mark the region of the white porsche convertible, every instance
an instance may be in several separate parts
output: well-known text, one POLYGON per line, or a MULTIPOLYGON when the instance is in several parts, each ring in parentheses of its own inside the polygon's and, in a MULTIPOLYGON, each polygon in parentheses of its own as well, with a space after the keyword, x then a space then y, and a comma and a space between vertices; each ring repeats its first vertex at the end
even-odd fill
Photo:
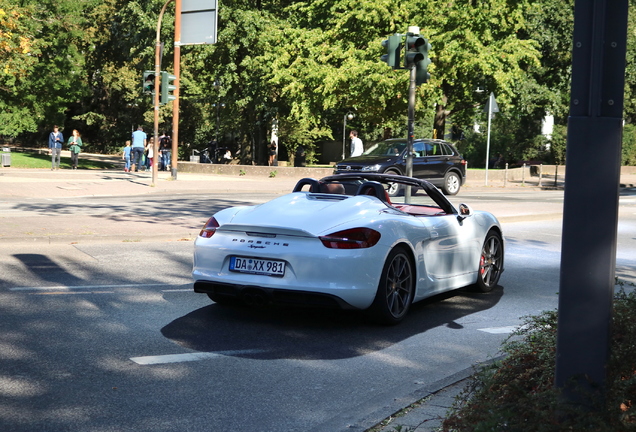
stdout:
POLYGON ((301 179, 292 192, 260 205, 227 208, 217 213, 207 221, 196 240, 193 266, 194 292, 207 294, 216 303, 304 305, 366 310, 375 321, 395 325, 405 317, 412 303, 442 292, 470 286, 481 292, 488 292, 496 286, 504 269, 504 246, 501 226, 492 214, 473 210, 463 203, 456 207, 436 188, 425 180, 385 174, 340 174, 320 179, 301 179), (385 190, 396 183, 418 192, 406 203, 391 202, 385 190))

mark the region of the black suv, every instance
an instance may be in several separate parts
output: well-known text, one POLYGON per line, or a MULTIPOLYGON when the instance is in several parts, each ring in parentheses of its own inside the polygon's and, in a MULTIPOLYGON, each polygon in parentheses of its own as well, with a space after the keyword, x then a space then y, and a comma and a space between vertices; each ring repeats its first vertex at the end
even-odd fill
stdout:
MULTIPOLYGON (((447 195, 455 195, 464 183, 466 176, 466 162, 461 155, 452 144, 441 140, 425 139, 416 139, 413 144, 413 177, 427 180, 441 189, 447 195)), ((336 164, 334 173, 374 172, 406 175, 406 167, 407 139, 390 139, 375 144, 360 156, 346 159, 336 164)), ((395 196, 399 194, 400 190, 397 185, 388 190, 390 196, 395 196)))

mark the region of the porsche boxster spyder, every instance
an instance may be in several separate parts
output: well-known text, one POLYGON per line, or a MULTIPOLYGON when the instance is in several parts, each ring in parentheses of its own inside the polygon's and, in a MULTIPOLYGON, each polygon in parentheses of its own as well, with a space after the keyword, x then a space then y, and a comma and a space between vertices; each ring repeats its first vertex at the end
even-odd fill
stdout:
POLYGON ((455 206, 433 185, 424 180, 385 174, 356 174, 331 175, 320 180, 307 178, 300 180, 292 192, 260 205, 227 208, 216 213, 206 223, 195 242, 193 272, 194 292, 207 294, 212 301, 219 303, 306 305, 366 310, 373 319, 384 324, 396 324, 404 318, 412 303, 442 292, 469 286, 481 292, 488 292, 496 286, 504 269, 504 245, 502 229, 496 218, 488 212, 474 211, 466 204, 455 206), (412 190, 399 202, 392 202, 385 190, 396 184, 412 190))

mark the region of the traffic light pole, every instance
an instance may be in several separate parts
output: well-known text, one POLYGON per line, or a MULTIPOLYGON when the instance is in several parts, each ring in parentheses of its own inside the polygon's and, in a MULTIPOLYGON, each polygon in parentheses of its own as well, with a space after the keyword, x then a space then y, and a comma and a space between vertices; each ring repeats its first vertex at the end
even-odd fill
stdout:
POLYGON ((161 86, 160 82, 161 72, 161 47, 160 34, 162 19, 167 7, 173 0, 167 0, 162 8, 158 18, 156 34, 155 57, 155 84, 154 107, 153 153, 152 174, 152 186, 154 187, 157 181, 157 171, 158 141, 159 111, 161 86))
POLYGON ((172 138, 171 159, 170 163, 171 173, 172 180, 177 180, 178 149, 179 129, 179 105, 180 99, 179 95, 180 81, 180 56, 181 34, 181 20, 182 0, 175 0, 175 20, 174 43, 174 72, 175 78, 174 82, 175 88, 173 93, 175 97, 173 104, 173 117, 172 138))
MULTIPOLYGON (((415 106, 416 94, 416 69, 413 65, 410 69, 409 97, 408 102, 408 126, 407 147, 406 170, 406 175, 412 178, 413 172, 413 153, 414 131, 415 106)), ((405 203, 409 204, 411 201, 411 186, 405 186, 405 203)))

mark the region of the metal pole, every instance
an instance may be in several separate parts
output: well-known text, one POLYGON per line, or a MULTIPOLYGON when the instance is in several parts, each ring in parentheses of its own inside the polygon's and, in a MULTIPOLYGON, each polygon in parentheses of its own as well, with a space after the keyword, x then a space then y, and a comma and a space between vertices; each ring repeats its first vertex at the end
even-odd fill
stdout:
MULTIPOLYGON (((155 55, 155 89, 153 109, 154 109, 154 121, 153 138, 154 136, 153 144, 155 144, 158 136, 159 110, 159 106, 160 102, 159 99, 161 91, 160 78, 161 44, 159 36, 159 29, 161 21, 161 14, 160 16, 158 26, 155 55)), ((154 187, 157 179, 157 173, 154 167, 154 162, 151 167, 152 171, 152 176, 151 185, 154 187)))
MULTIPOLYGON (((414 130, 415 105, 416 79, 416 71, 415 66, 412 66, 410 70, 409 96, 408 105, 408 126, 407 147, 406 170, 406 175, 412 178, 413 172, 413 152, 414 130)), ((407 185, 405 188, 405 203, 409 204, 411 201, 411 186, 407 185)))
POLYGON ((490 146, 491 124, 492 113, 493 107, 493 103, 494 95, 492 91, 489 97, 488 108, 488 119, 487 142, 486 164, 485 179, 485 185, 488 186, 488 182, 489 154, 490 146))
POLYGON ((161 61, 161 48, 160 33, 163 16, 168 5, 168 4, 174 0, 168 0, 163 6, 159 15, 157 25, 156 34, 155 67, 155 87, 154 110, 154 130, 153 137, 154 135, 152 174, 152 186, 155 186, 157 179, 157 168, 156 159, 158 151, 158 133, 160 97, 161 87, 160 83, 161 61))
POLYGON ((348 113, 344 115, 343 124, 343 137, 342 156, 343 161, 345 158, 345 151, 346 135, 346 131, 347 117, 348 113))
POLYGON ((174 82, 175 88, 173 92, 175 98, 173 102, 173 114, 172 137, 171 159, 170 163, 171 169, 171 176, 173 180, 177 180, 178 154, 179 126, 180 92, 180 55, 181 19, 181 4, 182 0, 175 0, 175 20, 174 43, 174 72, 175 78, 174 82))
POLYGON ((504 183, 504 187, 505 189, 507 183, 508 169, 509 165, 507 162, 505 165, 504 183))
POLYGON ((611 331, 612 303, 615 275, 624 88, 628 0, 576 0, 573 42, 571 100, 567 139, 567 173, 565 186, 558 316, 555 384, 564 390, 564 395, 569 401, 580 403, 587 399, 596 404, 588 409, 602 409, 603 400, 590 400, 591 395, 604 399, 611 331), (598 148, 603 148, 603 159, 598 159, 598 148), (589 203, 594 203, 595 211, 589 212, 589 203))
POLYGON ((220 101, 219 103, 220 98, 217 98, 216 111, 216 119, 215 138, 216 143, 217 141, 217 147, 218 145, 218 134, 220 126, 220 101))

